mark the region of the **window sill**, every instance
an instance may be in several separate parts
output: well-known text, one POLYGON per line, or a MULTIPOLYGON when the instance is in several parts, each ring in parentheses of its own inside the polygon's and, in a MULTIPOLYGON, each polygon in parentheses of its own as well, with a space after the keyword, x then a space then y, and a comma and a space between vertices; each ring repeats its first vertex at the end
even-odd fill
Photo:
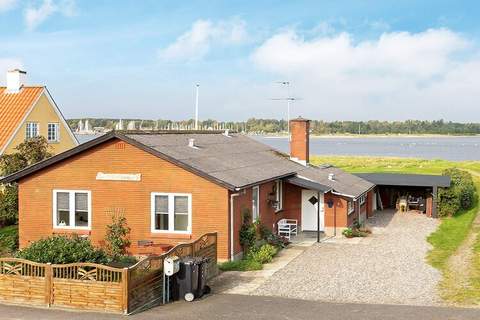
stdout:
POLYGON ((151 237, 154 238, 174 239, 185 239, 189 240, 192 239, 192 235, 191 234, 181 233, 171 233, 155 232, 151 232, 151 237))
POLYGON ((53 228, 53 234, 70 234, 87 235, 91 235, 91 230, 82 229, 62 228, 53 228))

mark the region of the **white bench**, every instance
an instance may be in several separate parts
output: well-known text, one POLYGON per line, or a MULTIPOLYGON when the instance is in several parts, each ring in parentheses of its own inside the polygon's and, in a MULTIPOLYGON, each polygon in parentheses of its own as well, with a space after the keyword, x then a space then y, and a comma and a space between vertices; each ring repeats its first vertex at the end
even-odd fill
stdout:
POLYGON ((297 235, 297 227, 298 221, 295 219, 282 219, 277 222, 278 230, 278 235, 286 238, 290 241, 292 234, 293 236, 297 235))

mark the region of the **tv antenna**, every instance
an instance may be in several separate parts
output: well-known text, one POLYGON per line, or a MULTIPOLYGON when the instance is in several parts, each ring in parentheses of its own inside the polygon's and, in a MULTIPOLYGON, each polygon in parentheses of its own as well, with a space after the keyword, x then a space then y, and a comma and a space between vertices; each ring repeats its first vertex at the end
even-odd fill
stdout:
POLYGON ((198 130, 198 124, 199 102, 199 85, 197 82, 196 86, 196 90, 195 107, 195 130, 198 130))
POLYGON ((287 89, 287 96, 284 98, 274 98, 270 100, 275 100, 286 101, 287 103, 287 132, 289 136, 290 134, 290 114, 291 104, 296 101, 301 100, 303 99, 299 98, 293 97, 290 94, 290 82, 288 81, 277 81, 276 83, 286 87, 287 89))

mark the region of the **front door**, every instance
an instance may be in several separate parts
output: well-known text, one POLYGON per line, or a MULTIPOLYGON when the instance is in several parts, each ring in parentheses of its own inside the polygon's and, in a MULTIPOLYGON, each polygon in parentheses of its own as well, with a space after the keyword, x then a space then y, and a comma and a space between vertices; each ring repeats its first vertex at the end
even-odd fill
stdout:
POLYGON ((311 190, 302 190, 302 231, 317 231, 317 206, 320 205, 320 231, 324 231, 324 197, 323 193, 320 193, 320 199, 318 199, 318 192, 311 190))

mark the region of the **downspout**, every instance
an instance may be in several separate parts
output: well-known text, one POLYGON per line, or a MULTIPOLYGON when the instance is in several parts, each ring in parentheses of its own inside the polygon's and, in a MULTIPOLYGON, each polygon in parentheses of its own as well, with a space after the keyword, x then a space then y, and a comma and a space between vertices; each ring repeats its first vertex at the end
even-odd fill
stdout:
POLYGON ((233 261, 234 257, 234 207, 233 205, 234 201, 234 197, 236 197, 240 195, 240 193, 232 193, 230 196, 230 260, 233 261))

